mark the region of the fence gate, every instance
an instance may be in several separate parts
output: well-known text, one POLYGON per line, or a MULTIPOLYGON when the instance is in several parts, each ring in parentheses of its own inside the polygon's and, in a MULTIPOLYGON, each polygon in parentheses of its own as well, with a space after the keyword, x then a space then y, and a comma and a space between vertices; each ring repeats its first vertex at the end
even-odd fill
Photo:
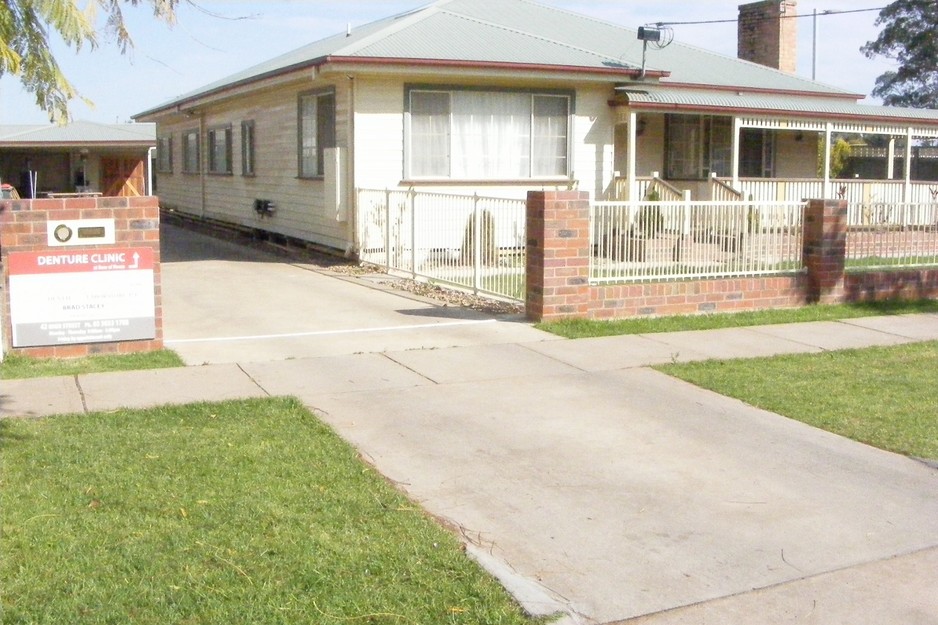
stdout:
POLYGON ((524 301, 526 200, 402 191, 358 190, 359 259, 415 278, 469 290, 476 294, 515 301, 524 301))

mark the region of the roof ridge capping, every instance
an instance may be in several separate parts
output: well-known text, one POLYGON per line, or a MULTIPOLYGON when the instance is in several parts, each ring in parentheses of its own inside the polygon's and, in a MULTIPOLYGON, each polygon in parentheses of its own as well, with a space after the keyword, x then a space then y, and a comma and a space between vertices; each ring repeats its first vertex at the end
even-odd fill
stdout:
MULTIPOLYGON (((440 11, 440 7, 454 0, 436 0, 438 1, 423 6, 391 16, 363 24, 360 28, 364 28, 386 21, 390 26, 378 30, 357 40, 349 46, 340 47, 328 56, 348 56, 391 34, 395 33, 436 14, 440 11)), ((341 32, 327 38, 339 36, 341 32)))
MULTIPOLYGON (((594 56, 609 62, 616 67, 633 70, 640 69, 638 65, 624 62, 619 58, 588 48, 575 45, 526 30, 522 30, 508 25, 470 15, 445 7, 446 5, 458 2, 461 0, 439 0, 435 6, 440 8, 441 12, 448 13, 456 17, 499 29, 594 56)), ((637 34, 637 31, 617 24, 530 0, 512 0, 517 3, 530 5, 542 10, 550 11, 581 20, 589 21, 609 27, 613 27, 629 33, 637 34)), ((651 71, 660 71, 655 68, 651 71)), ((499 0, 504 2, 509 0, 499 0)))

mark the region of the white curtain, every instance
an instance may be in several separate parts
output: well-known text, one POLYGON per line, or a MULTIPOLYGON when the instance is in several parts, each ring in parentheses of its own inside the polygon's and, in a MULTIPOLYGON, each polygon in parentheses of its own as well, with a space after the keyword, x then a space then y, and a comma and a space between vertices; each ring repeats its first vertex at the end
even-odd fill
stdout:
POLYGON ((531 128, 531 95, 523 94, 476 92, 467 91, 453 93, 453 134, 452 177, 467 179, 509 179, 526 178, 530 176, 531 128))
POLYGON ((567 176, 568 109, 568 101, 567 97, 547 96, 534 96, 534 118, 533 141, 534 161, 531 174, 536 177, 541 176, 567 176))
POLYGON ((469 180, 512 180, 567 175, 568 163, 569 98, 565 96, 537 95, 526 93, 467 91, 415 91, 410 93, 410 174, 419 177, 438 177, 469 180))
POLYGON ((427 92, 413 91, 411 95, 411 173, 416 176, 425 177, 450 177, 450 94, 445 92, 427 92))

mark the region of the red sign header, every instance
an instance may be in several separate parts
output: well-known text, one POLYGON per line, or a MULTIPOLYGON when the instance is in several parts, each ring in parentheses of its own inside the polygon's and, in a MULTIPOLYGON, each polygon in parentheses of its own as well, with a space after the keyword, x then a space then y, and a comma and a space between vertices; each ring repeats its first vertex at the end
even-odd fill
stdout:
POLYGON ((152 248, 123 248, 115 249, 30 252, 10 252, 9 257, 9 275, 53 274, 64 273, 83 273, 115 271, 154 270, 154 256, 152 248))

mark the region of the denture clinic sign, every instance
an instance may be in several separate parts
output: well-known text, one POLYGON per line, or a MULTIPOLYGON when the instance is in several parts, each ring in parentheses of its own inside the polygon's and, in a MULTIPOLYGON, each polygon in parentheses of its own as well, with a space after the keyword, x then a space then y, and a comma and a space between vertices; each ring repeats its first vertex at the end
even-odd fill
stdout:
POLYGON ((13 252, 8 256, 13 347, 31 347, 154 339, 156 334, 155 321, 154 267, 153 251, 147 248, 69 251, 13 252))

